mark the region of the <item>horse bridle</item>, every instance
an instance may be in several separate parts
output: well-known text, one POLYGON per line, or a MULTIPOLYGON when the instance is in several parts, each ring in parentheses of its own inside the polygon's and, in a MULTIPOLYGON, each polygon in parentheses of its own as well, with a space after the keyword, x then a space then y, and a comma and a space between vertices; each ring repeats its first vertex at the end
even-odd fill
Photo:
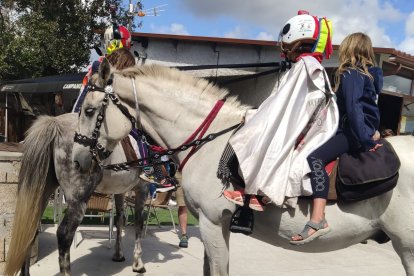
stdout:
MULTIPOLYGON (((102 144, 97 141, 101 132, 99 132, 106 114, 106 109, 108 105, 109 99, 113 102, 118 109, 129 119, 133 127, 135 127, 136 123, 135 117, 131 115, 127 108, 123 105, 114 91, 112 86, 113 80, 113 76, 112 74, 106 83, 104 88, 96 86, 96 85, 89 83, 87 87, 87 92, 98 92, 105 93, 101 108, 100 108, 94 130, 93 131, 91 137, 88 137, 82 134, 75 132, 74 142, 86 147, 90 146, 90 151, 94 159, 99 163, 105 159, 109 157, 112 152, 106 149, 102 144)), ((135 88, 134 81, 132 80, 134 91, 136 94, 135 88)))
MULTIPOLYGON (((88 84, 87 89, 91 92, 95 91, 105 93, 101 108, 100 108, 94 130, 91 137, 88 137, 79 133, 75 132, 74 142, 90 148, 90 152, 101 168, 106 169, 110 169, 115 171, 128 170, 131 168, 138 168, 165 163, 165 162, 153 161, 164 155, 170 156, 178 152, 192 148, 192 150, 180 167, 188 160, 188 158, 204 144, 213 140, 217 137, 235 129, 240 125, 240 123, 225 129, 216 133, 211 133, 202 139, 202 137, 210 124, 217 114, 225 100, 219 100, 205 120, 197 130, 179 147, 171 149, 163 149, 159 152, 155 153, 148 157, 122 163, 106 165, 101 164, 103 160, 109 157, 112 152, 105 149, 103 145, 98 142, 100 128, 105 117, 106 108, 110 99, 131 122, 134 128, 136 125, 136 119, 130 114, 128 110, 120 101, 113 89, 113 75, 111 75, 104 88, 99 87, 93 84, 88 84), (197 140, 195 136, 201 132, 197 140)), ((136 109, 138 111, 138 106, 135 83, 132 79, 132 85, 134 90, 136 109)), ((142 137, 146 140, 146 135, 144 132, 137 129, 142 137)))

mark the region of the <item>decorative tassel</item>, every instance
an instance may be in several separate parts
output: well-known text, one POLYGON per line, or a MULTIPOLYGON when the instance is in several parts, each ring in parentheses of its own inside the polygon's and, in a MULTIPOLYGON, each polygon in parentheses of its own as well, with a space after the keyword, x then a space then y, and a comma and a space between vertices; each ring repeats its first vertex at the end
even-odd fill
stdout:
POLYGON ((328 23, 328 21, 324 16, 324 20, 328 30, 328 35, 325 50, 325 56, 328 60, 333 52, 332 38, 331 34, 331 30, 328 23))

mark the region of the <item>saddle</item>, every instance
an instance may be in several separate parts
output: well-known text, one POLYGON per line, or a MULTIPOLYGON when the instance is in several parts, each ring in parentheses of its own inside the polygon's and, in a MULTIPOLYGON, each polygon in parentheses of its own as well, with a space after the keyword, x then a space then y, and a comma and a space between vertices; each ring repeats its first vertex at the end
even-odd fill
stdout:
POLYGON ((138 159, 137 154, 134 149, 131 143, 129 136, 127 136, 121 140, 121 144, 125 154, 127 161, 133 161, 138 159))
MULTIPOLYGON (((384 145, 374 152, 344 153, 339 159, 330 163, 325 167, 330 179, 330 186, 328 196, 328 200, 333 201, 339 200, 351 202, 370 198, 392 190, 396 186, 399 176, 398 171, 400 167, 400 161, 392 146, 388 141, 383 139, 379 142, 384 145)), ((231 146, 228 144, 225 149, 222 156, 217 173, 217 177, 227 186, 231 184, 235 184, 241 187, 245 186, 244 179, 238 174, 238 160, 231 146)))
MULTIPOLYGON (((381 140, 382 146, 374 152, 362 152, 355 154, 342 154, 339 159, 330 163, 325 167, 330 179, 330 186, 327 200, 334 201, 338 200, 351 202, 370 198, 392 190, 396 186, 399 174, 400 162, 398 157, 390 143, 385 140, 381 140)), ((239 174, 237 156, 229 143, 228 143, 221 157, 218 167, 217 176, 225 186, 235 184, 241 187, 245 186, 244 180, 239 174)), ((241 233, 249 235, 253 232, 254 222, 254 215, 251 209, 247 208, 250 197, 246 196, 244 206, 238 206, 231 219, 230 228, 230 232, 241 233)))
POLYGON ((338 200, 351 202, 370 198, 392 190, 396 186, 399 175, 400 161, 391 144, 384 139, 379 142, 384 145, 373 152, 348 153, 341 155, 339 159, 330 163, 325 168, 330 178, 330 187, 328 195, 328 200, 338 200))
MULTIPOLYGON (((139 152, 136 152, 136 151, 132 145, 131 141, 129 137, 130 136, 127 136, 120 141, 122 142, 120 142, 125 154, 127 162, 132 161, 138 160, 138 156, 139 152)), ((160 168, 164 177, 169 178, 170 178, 170 182, 171 181, 179 182, 174 178, 178 168, 175 162, 171 160, 169 160, 168 165, 168 170, 166 166, 167 165, 160 165, 160 168)))

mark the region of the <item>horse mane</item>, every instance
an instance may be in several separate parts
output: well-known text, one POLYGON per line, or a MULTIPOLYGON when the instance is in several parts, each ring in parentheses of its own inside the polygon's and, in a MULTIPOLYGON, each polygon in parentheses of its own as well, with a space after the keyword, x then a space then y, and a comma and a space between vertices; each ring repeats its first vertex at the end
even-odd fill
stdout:
MULTIPOLYGON (((199 99, 213 100, 215 101, 226 98, 226 104, 229 104, 234 107, 246 109, 249 106, 242 105, 236 96, 232 96, 228 97, 229 93, 227 89, 221 88, 205 79, 196 77, 178 70, 178 69, 167 67, 155 64, 148 65, 139 65, 121 70, 119 70, 113 72, 127 78, 139 76, 148 77, 158 80, 177 82, 178 83, 183 84, 197 88, 191 90, 200 92, 199 99)), ((174 93, 185 93, 183 88, 178 91, 174 91, 174 93)))

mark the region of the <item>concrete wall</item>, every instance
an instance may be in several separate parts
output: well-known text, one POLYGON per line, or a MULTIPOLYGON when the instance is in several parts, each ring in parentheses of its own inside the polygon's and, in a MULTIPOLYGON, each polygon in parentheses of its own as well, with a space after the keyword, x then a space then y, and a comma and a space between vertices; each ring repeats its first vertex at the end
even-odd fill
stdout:
MULTIPOLYGON (((279 50, 274 47, 263 45, 248 45, 226 44, 207 42, 193 42, 151 38, 145 48, 139 43, 134 43, 133 49, 139 53, 139 64, 148 64, 155 63, 167 66, 211 65, 222 64, 237 64, 260 63, 276 62, 281 61, 279 50)), ((240 81, 224 85, 219 84, 232 78, 246 76, 269 70, 274 68, 237 68, 235 69, 209 69, 188 71, 186 72, 198 77, 204 77, 216 82, 221 86, 228 89, 231 95, 238 96, 241 102, 255 107, 259 106, 261 102, 269 96, 275 87, 278 78, 276 73, 247 80, 240 81)))
MULTIPOLYGON (((146 38, 146 43, 135 41, 131 49, 139 54, 139 64, 148 64, 155 63, 167 66, 178 66, 201 65, 244 64, 279 62, 282 60, 279 48, 271 45, 225 43, 206 41, 193 41, 163 38, 146 38)), ((269 96, 276 86, 278 79, 277 73, 232 83, 231 84, 221 85, 222 82, 232 78, 251 75, 257 73, 269 70, 275 68, 267 68, 254 67, 250 68, 222 69, 210 69, 186 71, 195 76, 208 78, 212 81, 216 80, 219 85, 228 89, 231 95, 238 96, 242 103, 257 107, 269 96)), ((324 60, 322 64, 326 67, 336 67, 338 63, 338 56, 336 51, 332 56, 330 60, 324 60)))
MULTIPOLYGON (((17 198, 16 199, 18 184, 18 175, 20 170, 21 154, 20 152, 14 152, 0 151, 0 275, 3 274, 4 269, 7 258, 8 247, 10 242, 17 198)), ((37 241, 31 254, 33 263, 37 258, 37 241)))
MULTIPOLYGON (((209 38, 201 39, 182 36, 175 36, 161 35, 157 36, 146 34, 141 35, 137 34, 133 39, 134 41, 132 50, 138 54, 138 64, 148 64, 155 63, 167 66, 213 65, 234 64, 248 64, 278 62, 282 61, 280 49, 276 45, 263 42, 251 42, 226 39, 209 38)), ((232 83, 226 83, 231 79, 247 76, 275 68, 251 67, 249 68, 217 69, 208 69, 188 71, 188 73, 198 77, 203 77, 217 83, 222 87, 228 89, 231 95, 238 96, 241 103, 257 107, 270 95, 277 85, 279 77, 277 73, 232 83)), ((331 79, 335 70, 339 63, 338 51, 335 50, 330 59, 324 59, 322 65, 327 68, 331 79)), ((376 52, 376 57, 377 61, 380 66, 389 58, 390 54, 380 53, 376 52)), ((413 112, 404 108, 402 115, 406 117, 408 123, 412 123, 413 112)), ((413 104, 408 109, 414 110, 413 104)))

